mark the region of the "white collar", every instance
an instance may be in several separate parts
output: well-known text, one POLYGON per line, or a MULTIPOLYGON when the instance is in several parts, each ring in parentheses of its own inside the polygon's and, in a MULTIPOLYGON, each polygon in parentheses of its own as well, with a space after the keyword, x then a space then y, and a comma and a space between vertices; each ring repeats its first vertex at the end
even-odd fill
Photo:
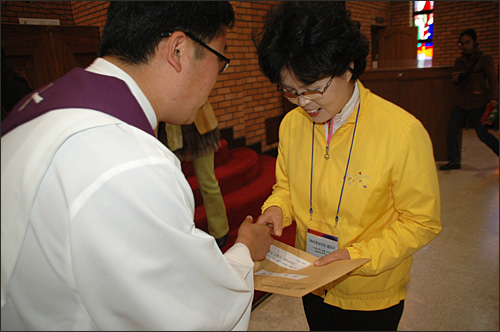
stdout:
POLYGON ((355 82, 354 85, 354 90, 352 95, 350 99, 343 109, 343 111, 336 115, 339 116, 339 120, 336 121, 340 122, 345 123, 356 107, 360 100, 360 96, 359 89, 357 82, 355 82))
MULTIPOLYGON (((350 99, 346 104, 342 110, 342 111, 337 114, 333 119, 334 122, 333 127, 333 134, 341 126, 345 123, 354 110, 356 106, 360 101, 360 97, 359 88, 356 80, 354 84, 354 90, 352 95, 350 99)), ((326 134, 328 132, 328 121, 325 125, 326 134)))
POLYGON ((157 118, 153 108, 149 101, 143 92, 131 76, 117 66, 106 60, 98 57, 94 61, 93 63, 86 68, 87 71, 99 74, 108 76, 115 77, 125 82, 129 88, 143 110, 147 118, 153 129, 157 127, 157 118))

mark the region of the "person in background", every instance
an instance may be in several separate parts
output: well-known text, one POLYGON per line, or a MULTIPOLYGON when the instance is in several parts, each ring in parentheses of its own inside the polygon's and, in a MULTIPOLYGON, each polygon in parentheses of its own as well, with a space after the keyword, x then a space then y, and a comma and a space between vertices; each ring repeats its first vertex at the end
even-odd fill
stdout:
POLYGON ((466 29, 460 34, 458 45, 462 52, 460 56, 456 58, 452 75, 452 79, 457 88, 457 100, 449 122, 447 137, 447 151, 449 163, 439 166, 441 170, 461 169, 461 152, 459 148, 459 133, 463 128, 467 117, 470 124, 474 127, 479 138, 485 144, 498 156, 499 154, 499 139, 489 132, 487 127, 483 125, 481 119, 489 103, 493 109, 498 106, 499 96, 498 76, 496 72, 492 57, 480 50, 475 29, 466 29))
POLYGON ((365 330, 396 330, 403 312, 413 255, 439 234, 442 227, 439 185, 430 137, 419 120, 406 111, 370 92, 358 79, 365 69, 369 46, 366 38, 361 34, 359 23, 351 19, 342 2, 292 2, 286 1, 271 10, 266 17, 263 30, 255 38, 260 67, 271 82, 277 84, 277 91, 299 107, 288 112, 280 124, 275 186, 272 193, 264 203, 257 222, 273 226, 273 235, 280 236, 283 228, 296 221, 297 226, 295 247, 319 257, 314 265, 321 266, 339 260, 366 258, 371 260, 342 278, 316 290, 301 298, 310 330, 339 331, 365 330))
POLYGON ((191 161, 198 181, 207 218, 208 233, 212 235, 221 249, 226 245, 229 231, 229 226, 222 194, 214 170, 214 155, 220 145, 220 133, 218 129, 218 123, 211 103, 208 100, 199 111, 197 116, 193 124, 177 126, 160 122, 158 132, 158 138, 178 156, 181 161, 191 161))
POLYGON ((2 109, 1 118, 2 122, 10 113, 15 104, 32 91, 32 90, 25 78, 18 74, 6 60, 6 54, 4 49, 2 46, 1 51, 1 103, 2 109))
POLYGON ((24 98, 2 124, 1 154, 1 330, 245 330, 248 326, 253 297, 253 261, 264 259, 273 241, 268 226, 253 223, 250 216, 240 226, 235 245, 222 254, 213 237, 194 226, 194 196, 182 172, 178 158, 156 138, 154 131, 159 121, 181 125, 192 123, 229 61, 223 54, 226 43, 226 31, 234 24, 234 12, 228 1, 206 2, 128 2, 112 1, 109 7, 98 58, 86 69, 78 68, 24 98))

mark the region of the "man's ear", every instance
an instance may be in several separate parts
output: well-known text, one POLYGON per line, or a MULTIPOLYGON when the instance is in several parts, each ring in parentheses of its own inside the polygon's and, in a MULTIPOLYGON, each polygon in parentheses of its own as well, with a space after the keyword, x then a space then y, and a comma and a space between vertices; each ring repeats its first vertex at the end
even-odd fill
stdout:
POLYGON ((166 56, 168 62, 177 72, 181 72, 183 62, 181 60, 183 55, 186 54, 186 46, 187 36, 183 32, 179 31, 175 31, 165 42, 161 47, 163 47, 162 51, 166 56))

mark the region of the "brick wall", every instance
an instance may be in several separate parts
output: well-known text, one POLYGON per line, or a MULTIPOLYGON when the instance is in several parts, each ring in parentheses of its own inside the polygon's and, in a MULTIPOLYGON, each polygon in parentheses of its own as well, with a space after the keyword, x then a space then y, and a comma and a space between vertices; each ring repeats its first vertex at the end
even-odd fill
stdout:
POLYGON ((72 10, 74 18, 76 25, 91 26, 100 26, 101 35, 106 22, 107 9, 109 5, 109 1, 71 1, 72 10))
POLYGON ((410 1, 391 1, 390 11, 392 15, 391 26, 396 27, 400 26, 403 27, 408 27, 413 26, 413 20, 411 16, 413 12, 412 13, 413 3, 410 1))
POLYGON ((478 41, 481 49, 493 57, 497 70, 499 66, 499 1, 437 1, 435 4, 435 47, 433 65, 453 65, 455 59, 460 53, 458 46, 458 38, 461 32, 468 28, 475 28, 478 35, 478 41))
POLYGON ((251 36, 262 26, 263 18, 266 13, 275 2, 263 1, 230 1, 236 13, 236 25, 229 31, 227 43, 228 47, 226 54, 231 60, 229 68, 221 75, 209 99, 213 105, 219 120, 220 128, 233 127, 235 138, 245 137, 247 146, 261 142, 263 152, 276 147, 276 143, 270 146, 266 145, 265 124, 265 119, 280 115, 283 109, 281 97, 275 91, 275 86, 269 83, 268 79, 260 72, 256 53, 251 36))
MULTIPOLYGON (((210 97, 221 129, 233 127, 235 138, 245 137, 247 145, 261 144, 263 152, 276 147, 277 143, 266 145, 265 119, 281 115, 283 110, 281 97, 275 92, 275 87, 260 73, 254 47, 251 39, 252 33, 260 28, 265 12, 278 1, 230 1, 236 13, 236 25, 229 31, 227 56, 231 59, 231 64, 225 73, 221 75, 210 97)), ((498 56, 499 6, 497 1, 435 1, 435 11, 434 66, 452 66, 455 57, 459 55, 457 40, 459 34, 463 29, 471 27, 477 30, 480 44, 482 49, 492 55, 498 68, 498 56)), ((33 1, 29 3, 18 1, 1 1, 1 23, 18 23, 18 17, 60 19, 62 25, 90 25, 104 28, 108 1, 33 1)), ((407 1, 346 1, 346 8, 350 10, 354 19, 360 21, 362 32, 370 39, 372 26, 410 26, 412 11, 411 3, 407 1), (383 18, 383 23, 377 22, 376 18, 383 18)), ((371 51, 367 61, 369 69, 371 65, 371 51)))
POLYGON ((14 23, 19 24, 19 17, 26 18, 55 19, 60 19, 60 25, 74 25, 73 19, 73 15, 71 7, 71 1, 30 1, 29 4, 23 1, 1 1, 1 19, 2 23, 14 23))

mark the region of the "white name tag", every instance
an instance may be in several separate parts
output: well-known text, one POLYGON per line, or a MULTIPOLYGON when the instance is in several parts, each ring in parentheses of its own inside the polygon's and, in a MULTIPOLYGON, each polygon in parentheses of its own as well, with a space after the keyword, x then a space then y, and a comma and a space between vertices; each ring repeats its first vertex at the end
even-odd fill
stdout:
POLYGON ((319 258, 325 255, 332 253, 338 249, 338 237, 331 235, 312 230, 313 229, 308 229, 307 234, 307 244, 306 251, 311 254, 319 258))

